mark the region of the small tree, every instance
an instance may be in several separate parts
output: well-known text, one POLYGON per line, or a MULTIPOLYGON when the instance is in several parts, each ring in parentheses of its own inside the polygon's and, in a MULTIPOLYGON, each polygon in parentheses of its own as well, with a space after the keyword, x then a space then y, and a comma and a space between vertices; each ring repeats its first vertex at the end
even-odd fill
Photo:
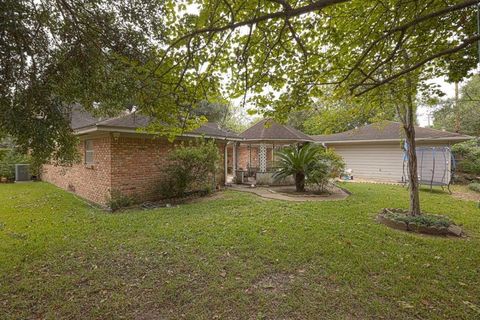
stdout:
POLYGON ((330 179, 336 177, 343 171, 344 167, 343 159, 334 152, 312 144, 307 144, 302 146, 290 146, 281 150, 276 153, 279 159, 279 164, 280 170, 274 173, 274 179, 278 180, 283 179, 289 176, 293 176, 295 180, 296 192, 305 192, 305 184, 313 185, 319 188, 320 191, 324 191, 330 179))
POLYGON ((308 173, 312 171, 317 161, 317 156, 319 151, 319 147, 309 144, 301 146, 292 146, 286 147, 276 153, 279 160, 279 164, 280 170, 274 173, 274 179, 278 180, 286 178, 289 176, 293 175, 297 192, 305 192, 305 179, 308 173))
POLYGON ((160 193, 166 197, 179 197, 183 196, 190 191, 208 191, 212 190, 219 159, 219 151, 216 143, 212 140, 207 141, 203 139, 192 142, 191 140, 186 146, 184 143, 177 145, 168 158, 169 164, 165 169, 166 179, 160 184, 160 193))

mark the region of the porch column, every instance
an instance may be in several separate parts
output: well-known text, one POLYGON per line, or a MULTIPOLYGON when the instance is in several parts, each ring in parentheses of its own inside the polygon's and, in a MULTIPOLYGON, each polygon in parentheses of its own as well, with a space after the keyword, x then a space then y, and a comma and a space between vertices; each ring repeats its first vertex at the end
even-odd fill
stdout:
POLYGON ((236 169, 237 165, 236 161, 237 156, 236 158, 237 149, 236 151, 237 142, 233 142, 233 146, 232 163, 232 169, 234 177, 236 176, 236 169))
POLYGON ((249 173, 251 172, 251 168, 252 156, 251 148, 252 148, 251 144, 249 144, 249 156, 248 169, 249 173))
POLYGON ((267 158, 266 145, 262 143, 259 147, 259 171, 262 172, 266 172, 267 168, 267 158))
POLYGON ((227 185, 228 171, 228 142, 225 142, 224 155, 224 184, 227 185))

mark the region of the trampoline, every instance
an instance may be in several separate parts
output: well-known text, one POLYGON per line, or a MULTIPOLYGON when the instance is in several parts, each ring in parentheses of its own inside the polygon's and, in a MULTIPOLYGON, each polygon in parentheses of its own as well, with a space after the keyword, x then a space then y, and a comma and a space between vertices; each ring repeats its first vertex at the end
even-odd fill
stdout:
MULTIPOLYGON (((416 147, 417 163, 417 168, 419 183, 421 185, 425 185, 430 186, 430 190, 432 190, 434 186, 440 186, 443 190, 445 186, 451 195, 450 185, 453 177, 455 166, 455 161, 450 148, 448 147, 416 147)), ((402 181, 406 186, 408 183, 408 159, 407 146, 405 143, 405 147, 403 161, 403 172, 402 181)))

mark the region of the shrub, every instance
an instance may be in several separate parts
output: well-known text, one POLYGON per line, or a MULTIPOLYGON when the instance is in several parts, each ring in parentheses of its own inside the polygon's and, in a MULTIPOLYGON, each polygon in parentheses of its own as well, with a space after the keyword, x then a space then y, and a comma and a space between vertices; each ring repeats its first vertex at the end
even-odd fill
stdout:
POLYGON ((124 194, 118 190, 112 190, 111 194, 109 199, 107 199, 107 206, 113 211, 133 205, 135 202, 133 198, 124 194))
POLYGON ((218 163, 220 157, 218 148, 213 140, 208 141, 200 139, 195 141, 191 141, 187 144, 182 143, 176 146, 174 150, 168 156, 169 163, 164 171, 166 177, 159 186, 159 192, 165 198, 182 197, 189 192, 201 191, 210 193, 214 188, 215 180, 215 175, 217 171, 218 163))
POLYGON ((13 149, 11 149, 4 153, 0 160, 0 177, 5 177, 12 181, 15 177, 15 164, 26 164, 30 163, 29 157, 25 155, 20 153, 13 149))
POLYGON ((274 173, 274 179, 282 179, 288 176, 293 175, 295 179, 296 187, 296 191, 303 192, 305 184, 311 187, 317 188, 320 191, 324 191, 330 180, 340 174, 344 169, 344 163, 342 158, 333 151, 311 144, 308 144, 301 147, 291 146, 277 152, 279 159, 280 170, 274 173))
POLYGON ((472 183, 468 185, 468 188, 471 190, 478 192, 480 192, 480 183, 472 183))
MULTIPOLYGON (((279 160, 278 162, 279 170, 274 173, 273 177, 276 181, 287 178, 289 176, 293 176, 295 180, 296 192, 305 192, 305 181, 308 175, 313 172, 318 160, 318 155, 320 151, 319 147, 311 144, 307 144, 302 146, 288 146, 276 152, 276 154, 279 160)), ((320 166, 316 169, 319 171, 318 175, 320 175, 320 170, 322 169, 320 166)))
POLYGON ((339 176, 344 170, 345 164, 342 158, 331 149, 324 149, 320 150, 317 156, 317 161, 308 175, 307 180, 307 184, 316 187, 320 192, 324 192, 331 179, 339 176))
POLYGON ((480 174, 480 147, 478 139, 472 139, 472 140, 457 144, 452 147, 452 152, 456 155, 461 157, 462 159, 458 164, 458 170, 462 172, 473 174, 480 174))

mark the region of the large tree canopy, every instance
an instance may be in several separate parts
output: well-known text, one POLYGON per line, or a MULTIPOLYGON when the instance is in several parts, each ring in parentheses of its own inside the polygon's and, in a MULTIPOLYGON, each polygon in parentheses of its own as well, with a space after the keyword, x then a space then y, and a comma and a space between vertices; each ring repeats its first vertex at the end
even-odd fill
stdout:
MULTIPOLYGON (((0 45, 0 131, 15 138, 19 146, 30 150, 35 159, 43 162, 50 157, 60 161, 73 161, 75 153, 75 140, 69 127, 68 108, 72 103, 81 103, 87 110, 104 115, 116 114, 125 109, 135 107, 158 118, 167 127, 178 128, 180 120, 186 128, 189 123, 188 114, 195 103, 218 93, 209 91, 210 81, 215 81, 214 77, 203 79, 202 88, 198 87, 191 73, 179 73, 173 70, 180 59, 175 55, 166 56, 159 64, 160 53, 167 44, 169 31, 165 28, 167 11, 174 12, 173 4, 163 1, 97 0, 79 1, 65 0, 47 1, 5 0, 0 3, 1 38, 0 45)), ((189 62, 196 63, 200 54, 189 62)))
POLYGON ((436 129, 445 129, 452 132, 456 131, 473 136, 480 136, 480 75, 477 74, 468 81, 461 89, 458 101, 452 98, 444 99, 440 101, 437 109, 433 112, 434 120, 433 124, 436 129))
POLYGON ((51 154, 61 160, 68 160, 74 149, 74 141, 64 118, 64 107, 75 101, 98 113, 113 114, 131 105, 141 112, 154 116, 162 125, 175 132, 197 123, 197 117, 191 112, 200 101, 219 97, 242 98, 262 113, 272 114, 285 120, 290 111, 308 107, 322 100, 335 100, 348 94, 356 97, 359 106, 375 105, 389 108, 393 101, 409 100, 425 78, 446 74, 454 81, 462 78, 477 61, 475 42, 480 38, 475 32, 475 5, 479 0, 435 0, 425 1, 403 0, 277 0, 265 1, 241 0, 165 0, 161 1, 67 0, 46 1, 6 0, 0 4, 2 29, 0 77, 1 85, 0 118, 1 130, 15 137, 18 144, 33 151, 38 158, 45 159, 51 154))

